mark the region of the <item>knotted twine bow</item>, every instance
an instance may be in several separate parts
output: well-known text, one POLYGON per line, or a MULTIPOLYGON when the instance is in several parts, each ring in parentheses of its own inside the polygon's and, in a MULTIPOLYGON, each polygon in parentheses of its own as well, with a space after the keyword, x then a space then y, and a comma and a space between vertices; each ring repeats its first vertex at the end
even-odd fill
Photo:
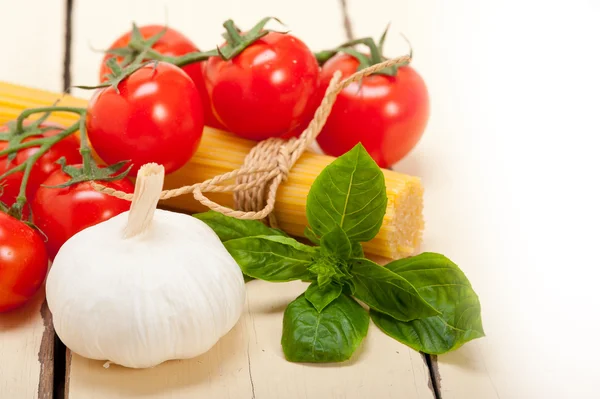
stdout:
MULTIPOLYGON (((268 217, 271 226, 276 227, 276 221, 272 213, 274 208, 277 190, 281 183, 286 180, 290 170, 302 154, 313 142, 325 124, 338 95, 343 89, 367 76, 392 66, 404 66, 409 64, 411 56, 403 56, 398 58, 387 60, 358 71, 341 82, 341 71, 335 71, 325 94, 311 122, 299 137, 290 139, 272 138, 259 142, 246 157, 244 163, 240 168, 193 185, 162 191, 159 199, 163 200, 186 194, 193 193, 195 199, 210 209, 240 219, 263 219, 268 217), (223 206, 207 198, 204 194, 209 192, 234 192, 234 209, 223 206), (221 185, 232 178, 236 179, 235 184, 221 185)), ((92 182, 92 186, 98 191, 122 199, 131 201, 134 195, 113 189, 92 182)))

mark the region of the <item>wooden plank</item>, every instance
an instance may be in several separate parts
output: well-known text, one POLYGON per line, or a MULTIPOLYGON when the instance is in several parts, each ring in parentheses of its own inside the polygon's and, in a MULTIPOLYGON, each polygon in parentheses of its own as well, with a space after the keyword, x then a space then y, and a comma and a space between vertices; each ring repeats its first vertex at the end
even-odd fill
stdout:
POLYGON ((595 94, 600 88, 596 55, 589 50, 600 35, 598 4, 589 2, 553 2, 540 9, 539 4, 513 1, 496 2, 391 0, 349 1, 356 35, 375 34, 392 18, 393 26, 407 34, 415 49, 414 66, 421 72, 429 86, 432 101, 431 120, 421 144, 395 169, 422 176, 425 187, 425 229, 423 250, 442 252, 457 262, 467 274, 480 297, 486 338, 469 343, 456 351, 433 359, 441 399, 507 399, 548 398, 557 399, 599 397, 595 374, 598 350, 594 343, 600 331, 598 323, 587 315, 596 314, 600 302, 596 294, 597 268, 591 268, 586 249, 597 248, 598 198, 590 185, 600 167, 592 135, 600 129, 595 110, 599 104, 595 94), (566 77, 556 76, 557 68, 547 67, 564 54, 570 54, 566 77))
POLYGON ((63 90, 62 78, 63 72, 65 25, 65 0, 48 0, 41 2, 34 0, 22 0, 5 6, 3 13, 3 21, 0 25, 0 34, 3 39, 3 61, 0 65, 0 80, 58 92, 63 90))
POLYGON ((236 327, 205 355, 189 360, 167 362, 152 369, 136 370, 115 366, 103 369, 103 362, 88 360, 76 355, 72 356, 68 387, 68 399, 164 398, 168 391, 171 398, 182 399, 203 397, 210 398, 343 398, 347 399, 397 397, 409 399, 434 398, 428 385, 429 373, 421 355, 385 336, 374 325, 370 326, 368 337, 352 359, 344 364, 315 365, 290 363, 285 360, 280 345, 283 309, 307 286, 303 283, 272 284, 260 281, 253 281, 247 284, 247 295, 246 310, 236 327))
MULTIPOLYGON (((344 41, 343 20, 337 1, 323 1, 313 0, 295 3, 284 2, 277 0, 262 0, 258 3, 244 0, 227 0, 208 4, 192 0, 169 1, 165 0, 150 1, 138 0, 125 2, 116 0, 97 2, 75 2, 74 9, 72 81, 74 85, 91 85, 97 83, 102 54, 91 49, 105 49, 118 37, 131 29, 131 24, 134 20, 138 25, 153 24, 167 24, 183 33, 202 49, 211 49, 222 42, 221 34, 224 30, 220 24, 231 17, 240 26, 249 28, 265 16, 277 16, 288 26, 281 30, 290 30, 309 46, 318 49, 332 47, 344 41), (318 9, 319 12, 308 11, 318 9)), ((73 94, 88 99, 93 92, 74 89, 73 94)), ((277 23, 272 23, 273 29, 281 29, 277 23)))
POLYGON ((27 398, 52 399, 53 389, 53 369, 54 331, 52 326, 50 313, 45 302, 43 287, 35 297, 25 306, 10 313, 0 314, 0 398, 27 398))
MULTIPOLYGON (((0 79, 13 83, 60 92, 63 88, 62 78, 63 72, 65 4, 64 0, 51 0, 40 2, 33 0, 25 0, 6 5, 0 27, 0 35, 3 39, 3 60, 0 64, 0 79)), ((53 394, 53 375, 54 335, 50 314, 44 300, 44 291, 42 287, 34 299, 21 309, 0 315, 0 398, 30 399, 37 398, 51 399, 53 394)))
MULTIPOLYGON (((431 358, 437 391, 442 399, 468 399, 519 398, 523 390, 531 388, 530 397, 551 397, 542 395, 521 379, 506 375, 507 367, 513 367, 516 372, 524 373, 522 357, 519 361, 511 349, 511 342, 495 330, 501 317, 506 314, 501 308, 507 304, 498 298, 498 280, 489 279, 492 267, 503 268, 511 265, 498 265, 497 259, 490 259, 490 250, 474 243, 488 242, 491 231, 480 223, 494 218, 487 209, 481 209, 482 187, 488 186, 480 180, 487 173, 496 172, 493 165, 475 157, 474 152, 482 149, 474 145, 473 136, 476 132, 469 128, 468 112, 462 100, 473 87, 466 72, 460 72, 461 67, 469 68, 473 59, 457 57, 470 44, 469 36, 478 25, 476 19, 482 10, 476 3, 460 1, 450 4, 439 1, 420 2, 412 1, 376 0, 367 4, 357 1, 350 1, 349 10, 357 36, 377 35, 390 20, 388 14, 378 13, 374 10, 395 8, 386 52, 387 56, 394 56, 406 50, 406 44, 400 34, 406 35, 414 49, 413 67, 421 74, 427 83, 431 101, 431 116, 425 135, 412 153, 393 169, 422 176, 425 187, 425 210, 426 225, 422 250, 444 253, 459 264, 471 281, 481 299, 486 338, 471 342, 451 353, 431 358), (497 358, 501 352, 505 359, 500 363, 497 358)), ((476 140, 477 145, 485 145, 484 140, 476 140)), ((534 364, 536 359, 526 359, 534 364)))
MULTIPOLYGON (((434 384, 442 399, 491 399, 497 397, 498 374, 491 373, 486 366, 486 353, 495 353, 493 345, 507 348, 508 342, 502 340, 490 342, 490 321, 496 309, 489 304, 490 292, 496 291, 485 279, 489 264, 488 253, 479 253, 471 243, 483 240, 479 221, 489 219, 489 214, 472 215, 473 209, 480 209, 477 202, 479 189, 474 184, 473 172, 491 167, 490 163, 476 164, 473 156, 465 151, 472 143, 472 131, 467 129, 465 111, 458 99, 462 98, 456 78, 462 59, 454 54, 466 41, 466 36, 474 24, 473 19, 480 9, 473 2, 457 1, 450 4, 439 0, 423 2, 407 0, 375 0, 368 3, 348 0, 349 13, 356 37, 371 36, 378 37, 387 24, 391 23, 385 50, 387 56, 397 56, 407 52, 408 46, 402 35, 406 36, 415 51, 412 66, 424 77, 430 95, 431 107, 430 119, 424 135, 417 147, 393 169, 422 177, 425 188, 424 204, 426 228, 424 233, 422 251, 442 252, 460 265, 470 279, 480 297, 483 309, 484 325, 488 337, 467 344, 453 353, 432 357, 432 366, 435 377, 434 384), (381 14, 382 9, 394 11, 381 14)), ((501 398, 512 398, 523 387, 509 383, 502 386, 506 395, 501 398)))
MULTIPOLYGON (((439 369, 443 399, 471 398, 470 380, 477 388, 485 386, 490 398, 584 398, 600 397, 596 380, 598 346, 585 344, 595 341, 600 333, 600 324, 587 316, 597 314, 600 301, 597 295, 597 268, 590 268, 589 250, 598 247, 596 226, 600 219, 597 190, 589 182, 596 181, 600 166, 592 133, 600 131, 596 110, 600 104, 595 94, 600 88, 600 79, 596 72, 597 56, 589 51, 600 35, 598 3, 588 2, 554 2, 544 7, 540 18, 540 8, 532 3, 508 1, 465 12, 463 20, 445 21, 448 31, 462 23, 468 25, 450 39, 459 42, 448 49, 454 52, 465 46, 474 55, 455 64, 454 85, 463 87, 461 115, 470 115, 462 124, 468 130, 448 151, 472 150, 468 164, 464 164, 466 183, 462 195, 474 210, 461 243, 457 236, 445 242, 470 265, 469 271, 482 300, 487 337, 468 350, 439 357, 439 369), (546 66, 564 52, 568 52, 570 66, 575 72, 562 78, 546 66), (505 56, 517 61, 507 67, 497 60, 505 56), (556 99, 578 99, 560 102, 556 99)), ((448 231, 466 222, 458 217, 446 218, 439 203, 436 212, 441 227, 448 231)), ((450 212, 461 214, 455 204, 450 212)), ((459 194, 448 187, 446 193, 459 194)))

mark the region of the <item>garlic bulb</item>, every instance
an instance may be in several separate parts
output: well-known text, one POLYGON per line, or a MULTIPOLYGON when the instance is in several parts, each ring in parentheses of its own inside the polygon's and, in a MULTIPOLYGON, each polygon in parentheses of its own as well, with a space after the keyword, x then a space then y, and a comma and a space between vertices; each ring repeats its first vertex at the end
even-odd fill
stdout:
POLYGON ((242 273, 217 236, 204 222, 188 215, 156 209, 164 177, 164 167, 149 163, 140 168, 131 209, 107 221, 81 231, 65 243, 57 255, 48 275, 46 289, 48 306, 52 313, 56 332, 65 345, 77 354, 92 359, 105 360, 128 367, 137 368, 151 367, 171 359, 183 359, 197 356, 207 351, 236 324, 241 315, 245 299, 245 287, 242 273))

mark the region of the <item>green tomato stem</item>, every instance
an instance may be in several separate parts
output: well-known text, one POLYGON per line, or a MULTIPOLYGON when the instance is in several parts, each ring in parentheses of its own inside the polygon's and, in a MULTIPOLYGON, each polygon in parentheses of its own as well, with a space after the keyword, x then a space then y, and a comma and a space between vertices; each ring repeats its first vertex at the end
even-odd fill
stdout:
POLYGON ((315 58, 316 58, 319 65, 321 66, 330 59, 338 53, 337 49, 333 50, 326 50, 315 53, 314 54, 315 58))
POLYGON ((223 26, 226 30, 229 36, 230 46, 235 47, 243 42, 244 40, 243 38, 238 31, 233 21, 234 20, 229 19, 223 23, 223 26))
POLYGON ((92 160, 91 152, 88 141, 86 125, 85 122, 86 116, 84 113, 79 120, 80 142, 80 153, 82 157, 83 165, 83 170, 84 174, 89 175, 91 171, 93 159, 92 160))
MULTIPOLYGON (((170 62, 176 58, 177 57, 171 57, 160 54, 160 53, 153 49, 149 48, 144 50, 143 53, 146 59, 150 59, 160 61, 170 62)), ((139 60, 142 61, 144 60, 139 60)))
POLYGON ((334 49, 321 51, 314 54, 320 66, 338 53, 341 48, 351 47, 359 44, 363 44, 368 45, 367 42, 368 38, 358 38, 360 39, 355 39, 344 43, 334 49))
POLYGON ((20 150, 32 147, 43 145, 47 140, 47 138, 42 138, 34 140, 33 140, 22 143, 18 145, 13 146, 4 150, 0 151, 0 157, 13 153, 20 150))
POLYGON ((25 119, 32 115, 37 113, 50 112, 70 112, 75 113, 80 115, 87 111, 83 108, 63 106, 51 106, 49 107, 45 107, 26 109, 17 117, 16 122, 16 128, 17 132, 23 132, 23 124, 25 119))
POLYGON ((183 67, 189 64, 202 61, 206 61, 208 58, 213 57, 219 55, 217 50, 212 50, 207 52, 196 52, 188 53, 184 55, 177 57, 168 57, 162 56, 164 61, 168 62, 175 65, 179 67, 183 67))
POLYGON ((16 173, 23 171, 25 169, 26 163, 24 163, 12 168, 1 175, 0 176, 0 181, 4 180, 4 179, 13 174, 16 173))
POLYGON ((33 154, 26 162, 12 169, 3 175, 4 177, 22 170, 24 170, 23 178, 22 179, 19 193, 17 197, 16 201, 11 210, 12 215, 21 219, 22 217, 22 212, 27 200, 26 194, 28 181, 33 167, 39 158, 40 158, 54 145, 68 136, 76 132, 80 123, 76 123, 55 136, 48 137, 43 139, 43 143, 40 147, 38 151, 33 154))
MULTIPOLYGON (((20 219, 22 218, 22 212, 27 199, 26 195, 27 183, 32 170, 35 163, 39 157, 33 156, 26 162, 22 165, 26 165, 21 183, 20 190, 16 200, 15 209, 18 212, 16 216, 20 219)), ((39 153, 41 152, 43 147, 40 147, 39 153)))
POLYGON ((372 65, 374 65, 382 62, 383 61, 383 57, 378 46, 376 45, 375 41, 371 38, 366 38, 364 44, 368 46, 370 51, 371 57, 371 61, 372 65))
MULTIPOLYGON (((322 51, 314 54, 319 64, 322 65, 338 53, 343 52, 357 59, 360 63, 358 69, 359 70, 378 64, 386 60, 382 53, 382 48, 387 32, 387 28, 378 46, 373 39, 369 37, 353 40, 345 43, 334 49, 322 51), (369 48, 369 55, 361 53, 352 47, 359 44, 363 44, 369 48)), ((393 66, 377 72, 377 74, 392 76, 395 76, 398 68, 407 65, 410 61, 405 64, 393 66)), ((409 56, 412 58, 412 48, 409 56)))

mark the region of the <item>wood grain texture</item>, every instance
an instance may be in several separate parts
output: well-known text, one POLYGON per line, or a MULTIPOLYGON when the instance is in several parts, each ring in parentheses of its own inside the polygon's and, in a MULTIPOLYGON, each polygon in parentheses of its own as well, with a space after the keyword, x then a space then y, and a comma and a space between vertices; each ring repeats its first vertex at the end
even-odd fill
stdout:
POLYGON ((422 177, 425 188, 424 209, 426 225, 422 250, 441 252, 455 261, 465 272, 480 298, 486 337, 436 359, 442 399, 561 399, 598 397, 597 376, 598 345, 594 345, 600 332, 600 324, 594 316, 600 304, 597 292, 598 268, 590 266, 592 248, 597 248, 597 227, 600 220, 596 182, 599 166, 596 140, 598 99, 595 94, 600 88, 600 80, 595 70, 599 59, 591 49, 600 34, 598 3, 585 1, 541 3, 512 0, 493 2, 427 0, 348 0, 356 36, 377 35, 391 19, 392 23, 386 54, 393 56, 404 53, 400 31, 406 35, 415 49, 413 66, 422 74, 430 90, 431 114, 427 132, 415 150, 394 169, 422 177), (546 66, 568 53, 568 68, 558 75, 559 69, 546 66))
POLYGON ((63 397, 64 399, 68 399, 69 397, 70 378, 71 370, 71 366, 73 357, 73 353, 67 348, 66 347, 65 360, 65 371, 64 386, 63 397))
MULTIPOLYGON (((38 354, 38 358, 40 365, 40 372, 38 388, 38 399, 53 399, 54 391, 54 344, 55 334, 52 322, 52 316, 45 299, 41 306, 40 313, 44 327, 44 331, 42 337, 38 354)), ((58 372, 62 373, 63 369, 58 372)))
POLYGON ((54 334, 49 313, 45 304, 43 286, 36 296, 22 308, 8 313, 0 314, 0 398, 47 399, 52 399, 54 334))
POLYGON ((62 91, 63 66, 65 23, 65 0, 47 0, 43 1, 29 0, 21 0, 2 5, 2 22, 0 26, 0 35, 3 39, 3 60, 0 64, 0 80, 47 90, 62 91))
POLYGON ((420 354, 385 336, 374 325, 370 326, 368 336, 350 361, 342 364, 315 365, 290 363, 284 359, 280 344, 283 310, 307 285, 303 283, 272 284, 260 281, 253 281, 247 284, 247 298, 245 311, 235 328, 207 353, 194 359, 167 362, 152 369, 134 370, 112 365, 107 369, 103 368, 103 362, 88 360, 73 354, 69 378, 68 399, 121 399, 134 397, 148 399, 169 397, 174 399, 211 398, 253 398, 268 399, 333 398, 360 399, 369 397, 380 398, 434 399, 428 384, 428 370, 420 354))
MULTIPOLYGON (((45 1, 23 0, 3 5, 0 35, 3 39, 3 60, 0 64, 0 79, 9 82, 52 91, 62 91, 64 40, 65 31, 64 26, 65 15, 64 0, 49 0, 45 1)), ((53 399, 53 365, 54 335, 50 314, 44 300, 44 291, 42 287, 34 299, 21 309, 7 314, 0 314, 0 399, 53 399)))
MULTIPOLYGON (((461 66, 461 58, 455 54, 466 41, 479 9, 477 5, 467 1, 445 2, 441 0, 424 1, 412 0, 374 0, 367 3, 357 0, 348 0, 349 11, 357 37, 380 35, 387 23, 392 22, 384 52, 391 57, 406 53, 409 47, 404 34, 414 49, 413 67, 423 76, 429 90, 431 111, 428 125, 424 135, 417 147, 393 169, 406 173, 413 173, 423 178, 425 188, 424 205, 426 226, 421 250, 443 253, 455 261, 465 272, 480 296, 485 331, 490 335, 489 317, 499 309, 490 295, 490 282, 486 281, 487 267, 490 261, 487 255, 471 244, 482 240, 481 221, 486 219, 485 215, 477 214, 481 219, 474 218, 473 212, 480 209, 481 190, 477 186, 480 180, 472 178, 475 170, 481 172, 472 154, 464 150, 473 144, 472 131, 464 129, 466 111, 462 100, 463 92, 459 91, 458 71, 461 66), (381 14, 382 9, 395 11, 381 14), (469 218, 468 224, 464 219, 467 214, 469 218)), ((498 397, 511 399, 523 389, 523 385, 503 385, 504 395, 499 396, 495 385, 505 376, 485 366, 497 352, 492 346, 508 348, 510 344, 490 331, 493 341, 488 337, 471 342, 451 353, 432 357, 433 372, 442 399, 494 399, 498 397)))

